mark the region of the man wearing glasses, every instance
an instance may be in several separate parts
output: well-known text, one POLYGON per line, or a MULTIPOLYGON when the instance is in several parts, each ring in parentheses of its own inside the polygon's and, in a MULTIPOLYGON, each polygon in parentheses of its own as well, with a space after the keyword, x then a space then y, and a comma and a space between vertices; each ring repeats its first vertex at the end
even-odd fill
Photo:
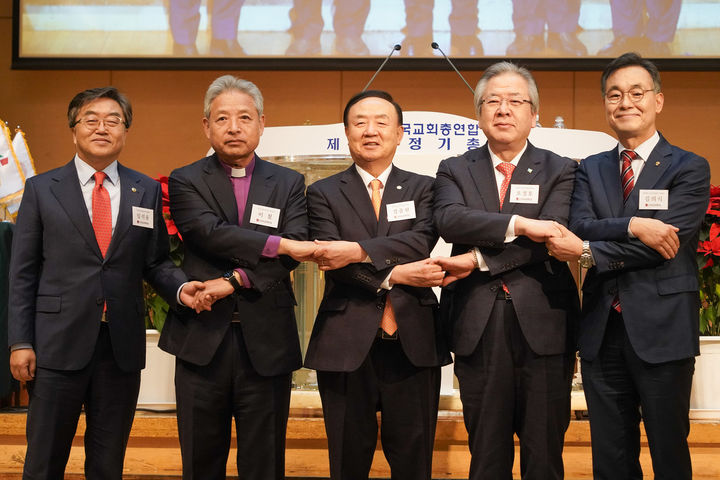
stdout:
POLYGON ((512 478, 515 432, 520 440, 521 467, 523 479, 563 479, 562 448, 570 412, 570 385, 574 358, 573 333, 578 310, 577 290, 568 265, 549 256, 544 244, 547 238, 562 234, 558 224, 567 224, 577 162, 533 146, 528 139, 539 105, 538 89, 530 72, 507 61, 489 66, 476 87, 475 103, 481 129, 487 138, 486 145, 440 163, 435 182, 434 221, 442 237, 453 244, 453 258, 436 260, 447 272, 440 304, 454 356, 471 455, 470 480, 512 478))
POLYGON ((607 121, 619 139, 618 147, 583 160, 578 171, 570 213, 570 232, 563 228, 563 236, 550 239, 547 246, 559 260, 576 260, 589 269, 583 286, 583 312, 580 325, 579 344, 585 393, 590 416, 594 479, 641 479, 639 422, 642 417, 647 435, 655 478, 682 480, 693 478, 687 439, 689 432, 688 412, 695 356, 699 354, 698 335, 699 300, 696 255, 699 229, 708 204, 710 172, 707 160, 670 144, 656 130, 656 118, 665 104, 657 66, 631 52, 612 61, 602 74, 601 83, 607 121))
POLYGON ((68 108, 68 118, 76 150, 75 159, 63 166, 27 180, 15 231, 10 270, 9 346, 11 350, 10 369, 16 380, 27 381, 30 398, 27 419, 27 447, 23 479, 62 479, 81 411, 85 408, 85 474, 88 479, 121 479, 124 454, 134 416, 140 382, 140 370, 145 366, 145 329, 142 279, 147 280, 174 309, 181 302, 190 307, 201 283, 186 283, 186 276, 168 259, 169 244, 163 215, 160 183, 117 163, 133 118, 130 102, 112 86, 87 90, 75 95, 68 108))

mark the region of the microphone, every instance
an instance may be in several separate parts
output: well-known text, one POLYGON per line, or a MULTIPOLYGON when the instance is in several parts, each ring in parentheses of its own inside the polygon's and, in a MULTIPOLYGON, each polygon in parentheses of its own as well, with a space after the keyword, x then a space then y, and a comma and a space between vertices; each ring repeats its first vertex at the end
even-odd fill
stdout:
POLYGON ((401 50, 401 45, 399 44, 395 44, 389 54, 369 81, 363 89, 362 92, 366 91, 370 85, 383 68, 395 51, 397 51, 401 50))
POLYGON ((432 48, 439 51, 445 59, 450 65, 465 84, 470 90, 474 97, 475 91, 465 79, 452 62, 443 51, 436 42, 432 42, 431 45, 432 48))

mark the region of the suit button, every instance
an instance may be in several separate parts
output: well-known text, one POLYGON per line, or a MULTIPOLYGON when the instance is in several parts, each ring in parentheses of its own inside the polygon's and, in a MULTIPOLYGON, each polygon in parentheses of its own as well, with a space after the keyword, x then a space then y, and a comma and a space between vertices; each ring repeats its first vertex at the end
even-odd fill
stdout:
POLYGON ((376 306, 378 310, 383 310, 384 308, 384 304, 382 303, 378 303, 376 306))
POLYGON ((390 259, 386 259, 385 261, 386 265, 390 265, 391 264, 391 260, 390 259))
POLYGON ((499 287, 496 285, 494 285, 490 287, 490 289, 492 292, 496 292, 497 291, 499 287))
POLYGON ((100 297, 96 298, 96 304, 99 305, 103 305, 104 303, 104 298, 100 297))

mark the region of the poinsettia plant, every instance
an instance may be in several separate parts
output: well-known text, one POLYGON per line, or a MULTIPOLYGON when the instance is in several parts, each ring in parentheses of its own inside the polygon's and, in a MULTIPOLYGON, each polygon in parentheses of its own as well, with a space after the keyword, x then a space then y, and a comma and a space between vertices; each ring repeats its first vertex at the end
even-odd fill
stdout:
MULTIPOLYGON (((162 211, 169 237, 170 249, 170 258, 175 264, 179 266, 183 260, 184 252, 182 238, 171 216, 169 205, 168 182, 168 177, 164 176, 160 176, 155 179, 161 184, 162 190, 162 211)), ((169 309, 167 302, 146 282, 144 284, 145 308, 145 318, 146 328, 153 328, 161 331, 165 322, 169 309)))
POLYGON ((720 186, 711 186, 710 193, 710 202, 700 231, 697 255, 700 283, 700 298, 701 302, 700 315, 700 335, 720 336, 720 207, 720 186))

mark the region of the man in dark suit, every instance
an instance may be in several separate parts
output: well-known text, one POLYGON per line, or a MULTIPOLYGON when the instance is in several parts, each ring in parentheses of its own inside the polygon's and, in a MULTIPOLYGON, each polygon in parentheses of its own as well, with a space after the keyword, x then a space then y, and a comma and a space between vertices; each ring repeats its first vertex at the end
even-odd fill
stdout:
POLYGON ((172 172, 169 178, 170 209, 186 248, 182 267, 189 278, 207 280, 205 293, 217 300, 212 311, 196 315, 170 315, 161 334, 160 347, 176 356, 176 388, 178 423, 184 479, 224 479, 234 417, 237 430, 237 466, 239 475, 245 479, 284 479, 284 449, 290 397, 291 373, 302 365, 294 311, 295 301, 289 275, 298 263, 285 254, 303 257, 287 246, 306 245, 306 254, 315 251, 313 243, 290 240, 305 240, 308 234, 303 175, 265 161, 254 154, 264 127, 263 98, 258 88, 251 82, 226 75, 215 80, 206 92, 203 124, 214 154, 172 172))
POLYGON ((304 365, 317 370, 328 441, 331 479, 367 479, 377 442, 377 411, 381 412, 381 441, 394 480, 430 480, 433 445, 439 398, 440 366, 450 361, 437 329, 437 299, 429 287, 441 284, 443 276, 441 268, 430 263, 428 257, 438 238, 432 225, 432 178, 397 169, 391 162, 402 137, 402 110, 387 92, 369 90, 355 95, 346 105, 343 118, 350 152, 355 164, 345 171, 314 183, 308 189, 308 211, 312 235, 318 245, 314 258, 326 273, 325 293, 314 325, 304 365))
POLYGON ((475 91, 475 103, 480 126, 488 140, 484 146, 440 163, 435 182, 435 223, 442 238, 453 243, 453 258, 435 260, 449 273, 445 284, 461 279, 442 291, 441 305, 454 357, 471 453, 470 479, 511 479, 514 453, 513 433, 520 438, 522 479, 563 479, 562 448, 570 413, 570 384, 574 359, 573 336, 578 307, 577 288, 567 265, 549 257, 543 240, 560 233, 556 223, 566 224, 577 162, 535 147, 527 141, 539 105, 538 90, 530 72, 509 62, 500 62, 486 69, 475 91))
POLYGON ((10 367, 15 378, 27 382, 30 395, 27 423, 27 449, 23 479, 62 479, 82 407, 86 408, 85 471, 87 479, 121 479, 125 449, 134 415, 140 381, 140 371, 145 365, 145 329, 142 279, 146 279, 174 308, 180 301, 191 306, 199 283, 184 284, 186 277, 168 258, 169 244, 162 209, 160 183, 117 163, 133 118, 130 102, 112 86, 84 91, 75 96, 68 107, 68 118, 77 152, 73 162, 27 180, 12 245, 9 327, 10 367))
POLYGON ((547 245, 558 259, 579 261, 589 270, 583 285, 583 308, 579 338, 583 382, 590 417, 594 479, 643 479, 639 461, 640 439, 639 420, 643 419, 656 479, 692 479, 691 461, 687 441, 689 430, 688 412, 695 355, 699 355, 698 334, 699 301, 696 256, 698 233, 709 199, 710 170, 707 160, 670 144, 656 130, 656 118, 664 105, 659 73, 655 65, 631 52, 612 61, 601 75, 606 117, 619 140, 618 148, 586 158, 578 169, 570 216, 570 230, 561 237, 550 239, 547 245))

